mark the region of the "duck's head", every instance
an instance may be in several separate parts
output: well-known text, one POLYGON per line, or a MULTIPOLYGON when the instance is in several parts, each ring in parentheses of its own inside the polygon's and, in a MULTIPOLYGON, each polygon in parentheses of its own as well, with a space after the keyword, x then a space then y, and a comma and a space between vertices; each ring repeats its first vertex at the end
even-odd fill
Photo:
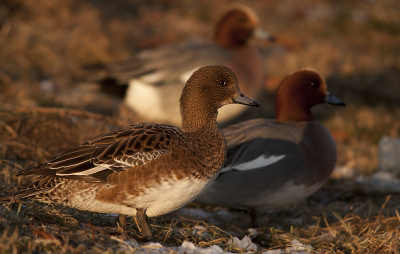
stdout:
POLYGON ((345 106, 344 102, 330 94, 327 89, 327 85, 325 80, 322 75, 315 70, 307 68, 292 73, 283 79, 277 90, 275 101, 276 115, 276 120, 279 122, 294 121, 306 121, 314 119, 310 110, 311 107, 324 102, 340 106, 345 106))
POLYGON ((180 105, 183 122, 183 126, 185 126, 185 122, 203 120, 215 120, 217 114, 217 110, 224 105, 231 104, 242 104, 252 106, 260 106, 257 102, 249 98, 241 92, 235 75, 228 67, 222 66, 207 66, 199 69, 192 74, 183 89, 180 101, 180 105))
POLYGON ((247 45, 251 38, 256 38, 269 41, 273 41, 275 39, 274 36, 262 28, 259 24, 259 20, 257 16, 254 11, 247 7, 243 6, 235 6, 227 11, 221 18, 217 24, 214 34, 214 42, 219 45, 229 48, 238 48, 247 45))

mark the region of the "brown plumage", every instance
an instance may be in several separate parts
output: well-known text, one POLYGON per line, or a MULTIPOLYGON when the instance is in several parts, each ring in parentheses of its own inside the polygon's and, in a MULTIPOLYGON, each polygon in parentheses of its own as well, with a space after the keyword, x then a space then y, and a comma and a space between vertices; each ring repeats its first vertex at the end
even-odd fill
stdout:
POLYGON ((21 171, 17 175, 40 175, 38 180, 12 196, 22 198, 31 197, 43 202, 61 203, 84 210, 107 213, 138 216, 146 240, 152 237, 144 216, 155 216, 167 213, 180 207, 194 199, 201 191, 219 172, 225 160, 226 147, 224 138, 216 123, 217 109, 226 104, 235 103, 259 105, 241 93, 235 76, 231 70, 223 66, 209 66, 199 69, 191 76, 181 94, 182 129, 168 125, 140 123, 99 136, 57 156, 44 164, 21 171))

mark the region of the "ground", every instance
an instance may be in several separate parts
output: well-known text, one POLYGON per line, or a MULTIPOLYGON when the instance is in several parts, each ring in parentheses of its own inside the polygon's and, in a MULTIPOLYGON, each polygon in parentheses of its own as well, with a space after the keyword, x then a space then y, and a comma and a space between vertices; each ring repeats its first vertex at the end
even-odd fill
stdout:
MULTIPOLYGON (((392 190, 382 190, 366 184, 362 179, 367 179, 378 170, 378 141, 385 136, 398 138, 400 133, 400 20, 398 13, 400 2, 395 0, 372 1, 255 0, 245 3, 258 13, 262 26, 278 37, 275 43, 257 43, 264 53, 267 61, 268 80, 260 100, 261 108, 242 115, 237 121, 258 117, 273 117, 273 95, 278 84, 290 72, 306 67, 317 69, 325 76, 331 93, 346 102, 346 108, 336 108, 320 105, 314 108, 315 115, 331 132, 337 144, 339 156, 336 170, 324 187, 308 199, 285 209, 261 212, 259 233, 252 241, 257 244, 259 250, 284 248, 293 238, 313 246, 315 253, 399 253, 400 245, 399 194, 392 190)), ((97 135, 127 124, 114 117, 119 108, 120 98, 97 91, 92 82, 104 74, 101 68, 109 63, 123 60, 143 49, 200 38, 210 38, 213 24, 220 13, 230 4, 245 2, 235 1, 184 0, 174 1, 157 0, 145 1, 42 0, 36 1, 6 0, 0 2, 0 188, 2 194, 14 190, 32 178, 14 176, 20 169, 43 162, 61 152, 97 135)), ((0 253, 25 252, 132 252, 126 245, 113 216, 83 212, 63 207, 46 206, 36 202, 25 201, 13 204, 3 202, 0 208, 0 253)), ((201 247, 217 245, 230 252, 243 252, 244 249, 229 247, 228 240, 235 236, 241 238, 248 233, 249 217, 243 212, 192 204, 177 212, 149 220, 157 241, 166 246, 180 246, 185 239, 201 247)), ((134 220, 129 220, 130 237, 136 238, 138 233, 134 220)))

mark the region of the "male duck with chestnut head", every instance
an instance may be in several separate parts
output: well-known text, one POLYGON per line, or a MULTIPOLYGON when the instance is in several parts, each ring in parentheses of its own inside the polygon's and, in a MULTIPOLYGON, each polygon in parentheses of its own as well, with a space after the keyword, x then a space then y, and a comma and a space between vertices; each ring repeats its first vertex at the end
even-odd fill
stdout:
POLYGON ((230 126, 222 130, 227 140, 228 153, 226 163, 216 181, 202 192, 195 202, 209 205, 248 209, 252 218, 252 227, 258 227, 256 211, 261 210, 281 208, 300 201, 312 194, 328 179, 335 166, 337 158, 337 151, 335 142, 329 132, 319 121, 314 118, 310 109, 317 104, 326 103, 341 106, 345 105, 342 101, 328 93, 326 81, 318 72, 312 69, 303 69, 290 74, 282 81, 277 91, 275 101, 276 119, 254 119, 230 126))

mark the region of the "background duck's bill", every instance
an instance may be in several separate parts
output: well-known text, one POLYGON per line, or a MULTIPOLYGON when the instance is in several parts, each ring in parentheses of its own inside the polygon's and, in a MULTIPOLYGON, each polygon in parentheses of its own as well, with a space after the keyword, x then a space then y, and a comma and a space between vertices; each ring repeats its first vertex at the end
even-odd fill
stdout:
POLYGON ((326 102, 330 104, 341 106, 345 106, 346 104, 342 101, 336 97, 332 95, 328 92, 324 100, 326 102))

